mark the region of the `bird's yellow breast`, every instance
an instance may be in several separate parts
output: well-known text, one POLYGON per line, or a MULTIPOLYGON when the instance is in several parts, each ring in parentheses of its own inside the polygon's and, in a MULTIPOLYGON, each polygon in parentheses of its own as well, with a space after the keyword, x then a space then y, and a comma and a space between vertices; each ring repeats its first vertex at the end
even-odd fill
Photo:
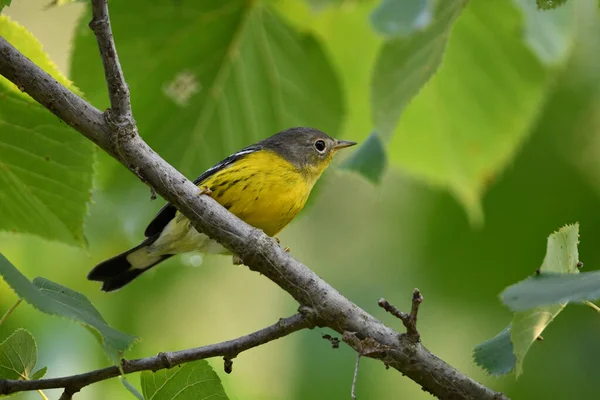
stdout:
POLYGON ((268 150, 262 150, 250 154, 224 169, 215 173, 198 185, 209 187, 212 192, 212 197, 231 212, 247 223, 262 230, 269 236, 273 236, 280 232, 303 208, 317 177, 313 178, 301 173, 297 168, 275 153, 268 150))

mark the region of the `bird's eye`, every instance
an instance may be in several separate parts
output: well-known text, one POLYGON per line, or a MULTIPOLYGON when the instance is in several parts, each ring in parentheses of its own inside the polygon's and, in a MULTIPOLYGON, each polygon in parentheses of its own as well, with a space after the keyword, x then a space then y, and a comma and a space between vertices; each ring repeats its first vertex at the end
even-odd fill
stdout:
POLYGON ((316 149, 319 153, 323 153, 325 151, 326 147, 326 145, 324 141, 322 140, 317 140, 314 144, 314 145, 316 149))

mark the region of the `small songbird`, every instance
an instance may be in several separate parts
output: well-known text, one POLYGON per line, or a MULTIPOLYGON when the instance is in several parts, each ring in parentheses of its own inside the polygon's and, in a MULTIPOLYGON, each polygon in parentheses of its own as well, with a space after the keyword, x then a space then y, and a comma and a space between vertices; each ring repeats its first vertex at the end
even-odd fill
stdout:
MULTIPOLYGON (((268 236, 275 236, 302 210, 315 183, 330 163, 335 153, 340 149, 355 145, 355 142, 334 139, 317 129, 300 127, 286 130, 245 148, 226 158, 199 176, 194 182, 205 193, 209 194, 219 203, 245 222, 264 231, 268 236)), ((176 254, 194 251, 219 254, 231 254, 227 249, 194 228, 189 220, 168 202, 158 213, 145 230, 146 239, 139 245, 99 264, 89 272, 88 279, 102 282, 102 290, 109 292, 123 287, 145 271, 176 254)))

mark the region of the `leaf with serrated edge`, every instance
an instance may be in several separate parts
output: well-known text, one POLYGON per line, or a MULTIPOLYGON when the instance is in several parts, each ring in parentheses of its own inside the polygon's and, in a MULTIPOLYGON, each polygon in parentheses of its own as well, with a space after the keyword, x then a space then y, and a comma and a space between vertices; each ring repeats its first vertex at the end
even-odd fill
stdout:
POLYGON ((218 376, 205 359, 192 362, 180 365, 170 369, 163 369, 155 372, 149 371, 143 371, 140 378, 143 393, 145 400, 188 400, 205 399, 209 398, 214 399, 228 399, 218 376))
MULTIPOLYGON (((3 77, 0 77, 0 96, 2 104, 0 108, 0 196, 3 200, 0 209, 0 230, 33 234, 49 239, 77 245, 84 245, 83 224, 91 194, 93 163, 93 144, 65 124, 3 77)), ((35 63, 72 91, 79 92, 58 70, 56 66, 48 57, 35 37, 23 27, 4 16, 0 16, 0 34, 35 63)))
MULTIPOLYGON (((496 375, 506 374, 514 368, 517 377, 521 375, 523 368, 523 361, 531 346, 555 317, 562 311, 566 303, 561 303, 537 307, 529 310, 515 313, 511 325, 494 338, 477 346, 474 355, 476 362, 491 374, 496 375), (510 331, 511 346, 506 345, 505 335, 510 331), (512 359, 511 354, 514 356, 514 366, 508 369, 507 362, 512 359), (494 356, 498 358, 497 365, 493 361, 494 356), (501 346, 495 346, 499 343, 505 343, 501 346)), ((540 274, 579 274, 577 264, 579 260, 578 247, 579 224, 567 225, 548 237, 546 253, 542 265, 539 269, 540 274)))
POLYGON ((26 329, 18 329, 0 344, 0 378, 4 379, 19 380, 28 380, 37 362, 37 346, 34 338, 26 329))
MULTIPOLYGON (((511 324, 511 338, 517 360, 516 365, 516 376, 521 375, 524 357, 533 343, 554 318, 562 311, 566 303, 562 304, 538 307, 530 310, 516 313, 511 324)), ((577 267, 579 260, 578 248, 579 232, 578 224, 564 226, 548 238, 546 254, 542 265, 539 270, 542 273, 576 274, 580 272, 577 267)))
MULTIPOLYGON (((119 54, 131 91, 138 127, 145 140, 173 165, 190 178, 194 178, 229 154, 281 130, 295 126, 312 126, 336 137, 340 130, 344 108, 340 85, 336 73, 316 37, 297 32, 266 3, 241 0, 206 0, 186 3, 184 14, 181 5, 170 0, 156 2, 149 8, 145 0, 131 0, 111 3, 111 25, 119 34, 119 54)), ((72 65, 73 77, 91 102, 102 109, 106 107, 106 92, 101 63, 97 63, 97 44, 88 27, 90 11, 82 17, 74 39, 72 65)), ((115 163, 104 156, 99 162, 103 178, 99 183, 114 191, 119 187, 129 189, 134 177, 124 177, 119 166, 118 174, 114 169, 115 163)))
POLYGON ((44 367, 42 368, 41 368, 31 375, 31 380, 38 380, 43 378, 47 372, 48 368, 49 367, 44 367))
POLYGON ((474 362, 485 370, 491 375, 497 376, 504 375, 512 371, 516 362, 516 358, 513 351, 513 345, 510 336, 510 325, 494 337, 476 346, 473 353, 474 362))
POLYGON ((109 326, 85 296, 75 291, 43 278, 34 278, 33 284, 13 266, 4 256, 0 253, 0 274, 16 293, 21 298, 37 309, 47 314, 67 318, 80 323, 93 332, 100 342, 107 354, 114 363, 119 363, 123 352, 129 348, 136 341, 136 337, 118 331, 109 326))
POLYGON ((514 311, 521 311, 537 307, 564 303, 594 301, 600 298, 600 271, 589 272, 576 274, 542 274, 530 278, 508 287, 502 292, 501 297, 504 304, 514 311))

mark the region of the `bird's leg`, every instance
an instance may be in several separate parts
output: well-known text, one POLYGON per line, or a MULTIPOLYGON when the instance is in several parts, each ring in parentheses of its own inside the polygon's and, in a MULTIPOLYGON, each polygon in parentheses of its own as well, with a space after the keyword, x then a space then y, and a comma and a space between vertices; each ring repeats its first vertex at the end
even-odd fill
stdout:
POLYGON ((198 196, 206 195, 210 196, 212 194, 212 190, 207 186, 205 185, 201 185, 203 186, 199 186, 199 189, 198 196))
MULTIPOLYGON (((280 239, 277 237, 273 237, 276 242, 280 245, 281 243, 280 239)), ((285 252, 290 252, 291 248, 286 246, 284 249, 285 252)))

